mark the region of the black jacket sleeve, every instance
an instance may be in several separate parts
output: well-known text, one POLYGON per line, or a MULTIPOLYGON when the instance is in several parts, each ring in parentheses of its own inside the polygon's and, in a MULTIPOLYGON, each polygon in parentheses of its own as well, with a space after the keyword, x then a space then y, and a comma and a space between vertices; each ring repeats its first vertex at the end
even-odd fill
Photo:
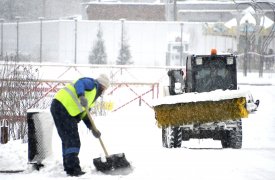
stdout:
POLYGON ((86 115, 83 119, 83 121, 88 129, 91 129, 92 127, 91 123, 88 117, 88 115, 86 115))

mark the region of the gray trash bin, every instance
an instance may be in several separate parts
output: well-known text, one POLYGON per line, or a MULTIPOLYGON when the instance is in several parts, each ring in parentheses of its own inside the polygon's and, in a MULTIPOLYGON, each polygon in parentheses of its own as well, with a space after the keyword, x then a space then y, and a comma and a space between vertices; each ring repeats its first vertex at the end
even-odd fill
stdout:
POLYGON ((52 132, 54 124, 53 118, 52 117, 50 111, 44 110, 39 110, 35 109, 35 110, 30 109, 27 112, 28 136, 28 163, 33 165, 34 168, 38 170, 45 165, 43 165, 43 160, 52 155, 52 132))

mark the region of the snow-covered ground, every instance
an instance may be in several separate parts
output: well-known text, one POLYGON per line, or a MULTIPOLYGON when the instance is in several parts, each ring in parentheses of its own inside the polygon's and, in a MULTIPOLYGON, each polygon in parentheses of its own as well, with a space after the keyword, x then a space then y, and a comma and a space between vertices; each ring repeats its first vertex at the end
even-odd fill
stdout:
POLYGON ((260 79, 240 78, 239 82, 246 85, 239 85, 240 89, 249 90, 253 95, 254 99, 260 99, 260 105, 257 112, 249 115, 249 118, 243 120, 243 149, 222 149, 220 141, 216 141, 208 139, 204 140, 192 140, 188 142, 183 142, 182 148, 172 149, 167 149, 162 147, 161 136, 161 130, 156 125, 153 110, 144 105, 140 107, 135 104, 127 106, 116 112, 103 117, 94 117, 95 121, 102 134, 102 138, 110 155, 112 154, 124 152, 133 169, 133 172, 118 172, 117 174, 107 175, 96 171, 92 163, 92 159, 102 156, 103 152, 98 141, 87 131, 83 123, 79 124, 82 147, 81 146, 80 157, 81 165, 86 174, 80 177, 68 177, 63 170, 61 155, 61 146, 55 128, 53 132, 53 156, 48 158, 44 163, 46 166, 39 171, 32 170, 27 164, 27 144, 22 144, 21 141, 12 141, 4 145, 0 144, 0 170, 12 170, 25 169, 23 173, 10 174, 0 174, 0 180, 17 180, 26 179, 30 180, 70 179, 93 179, 102 180, 113 179, 138 180, 145 179, 170 180, 187 179, 189 180, 214 179, 262 180, 273 180, 275 176, 275 113, 274 109, 275 95, 275 77, 264 79, 260 79), (268 86, 259 84, 266 84, 266 82, 273 84, 268 86), (248 85, 252 83, 258 85, 248 85))

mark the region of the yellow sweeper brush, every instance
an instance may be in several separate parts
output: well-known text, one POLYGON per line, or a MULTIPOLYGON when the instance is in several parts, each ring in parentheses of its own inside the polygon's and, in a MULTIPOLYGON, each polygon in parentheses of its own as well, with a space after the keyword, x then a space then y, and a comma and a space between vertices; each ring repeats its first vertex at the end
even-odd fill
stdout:
POLYGON ((228 90, 224 91, 220 90, 216 90, 216 91, 200 93, 189 93, 178 95, 168 96, 158 99, 154 105, 154 109, 157 122, 157 125, 164 128, 170 126, 178 126, 188 124, 197 123, 220 122, 228 120, 236 120, 248 117, 248 112, 246 108, 246 96, 247 92, 238 90, 228 90))

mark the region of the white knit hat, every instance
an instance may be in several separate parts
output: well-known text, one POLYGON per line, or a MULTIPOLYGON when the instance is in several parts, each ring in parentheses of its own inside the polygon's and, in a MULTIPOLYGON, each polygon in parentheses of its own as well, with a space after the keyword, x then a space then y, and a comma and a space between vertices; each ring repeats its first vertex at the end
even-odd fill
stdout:
POLYGON ((105 74, 100 74, 97 78, 96 80, 103 86, 107 89, 110 85, 110 81, 107 75, 105 74))

